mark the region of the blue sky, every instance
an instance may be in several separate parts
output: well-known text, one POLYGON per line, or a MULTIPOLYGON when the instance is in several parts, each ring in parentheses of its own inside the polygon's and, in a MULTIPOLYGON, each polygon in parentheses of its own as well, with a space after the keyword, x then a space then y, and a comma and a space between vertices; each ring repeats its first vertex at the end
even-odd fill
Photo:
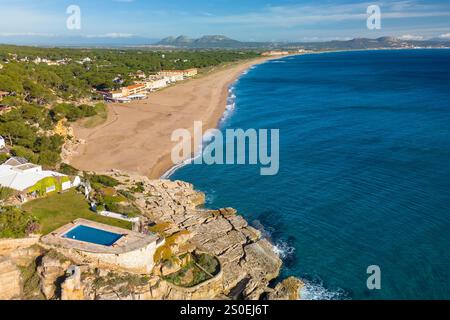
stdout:
POLYGON ((417 39, 435 37, 450 38, 450 0, 403 0, 381 1, 329 0, 319 1, 299 0, 133 0, 0 0, 0 11, 2 15, 0 22, 0 37, 12 38, 21 36, 38 37, 71 36, 124 38, 138 36, 156 39, 172 35, 185 35, 196 37, 207 34, 222 34, 243 41, 309 41, 352 38, 357 37, 375 37, 387 35, 402 37, 406 39, 417 39), (380 5, 382 16, 382 30, 370 30, 366 28, 367 7, 374 4, 380 5), (73 3, 81 8, 81 30, 67 30, 66 25, 67 15, 66 8, 73 3))

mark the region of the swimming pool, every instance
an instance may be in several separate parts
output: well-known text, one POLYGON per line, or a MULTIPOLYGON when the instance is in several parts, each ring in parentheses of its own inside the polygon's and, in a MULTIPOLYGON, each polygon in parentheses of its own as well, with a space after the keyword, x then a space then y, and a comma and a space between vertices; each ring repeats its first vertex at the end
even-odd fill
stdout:
POLYGON ((62 236, 65 238, 72 239, 80 241, 92 243, 105 246, 110 246, 119 240, 122 236, 121 234, 114 233, 103 230, 82 225, 79 225, 70 230, 62 236))

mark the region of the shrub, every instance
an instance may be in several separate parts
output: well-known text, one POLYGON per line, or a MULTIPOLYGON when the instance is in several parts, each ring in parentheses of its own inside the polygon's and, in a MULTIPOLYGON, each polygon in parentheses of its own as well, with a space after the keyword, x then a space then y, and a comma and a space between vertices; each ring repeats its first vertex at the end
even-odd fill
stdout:
POLYGON ((26 232, 33 229, 36 227, 35 223, 38 224, 37 219, 31 216, 25 212, 17 208, 11 207, 6 207, 0 214, 0 238, 20 238, 25 236, 29 233, 26 232))
POLYGON ((130 192, 125 190, 120 190, 117 192, 126 198, 131 201, 134 201, 136 199, 134 195, 130 192))
POLYGON ((30 162, 35 163, 37 162, 38 156, 31 150, 27 148, 20 146, 16 146, 11 149, 11 153, 13 156, 22 157, 26 159, 30 162))
POLYGON ((0 164, 4 163, 4 162, 10 158, 10 156, 9 155, 5 153, 1 153, 0 156, 0 164))
POLYGON ((219 268, 219 263, 217 259, 213 256, 206 254, 195 255, 196 262, 209 273, 214 275, 218 272, 219 268))
POLYGON ((0 187, 0 200, 3 201, 7 200, 13 196, 16 192, 15 190, 7 187, 0 187))
POLYGON ((95 174, 88 177, 89 181, 93 184, 93 183, 97 183, 107 187, 114 187, 118 185, 119 185, 119 181, 109 176, 103 175, 95 175, 95 174))
POLYGON ((40 153, 38 163, 41 165, 45 166, 54 167, 60 160, 60 156, 58 152, 51 151, 49 150, 45 150, 40 153))
POLYGON ((36 221, 29 221, 26 227, 25 232, 27 235, 34 234, 38 234, 41 230, 41 225, 36 221))
POLYGON ((78 175, 79 172, 80 171, 75 168, 71 166, 70 165, 65 163, 61 163, 59 171, 63 174, 71 176, 75 176, 78 175))
POLYGON ((143 193, 145 190, 144 183, 142 182, 138 182, 129 190, 136 193, 143 193))

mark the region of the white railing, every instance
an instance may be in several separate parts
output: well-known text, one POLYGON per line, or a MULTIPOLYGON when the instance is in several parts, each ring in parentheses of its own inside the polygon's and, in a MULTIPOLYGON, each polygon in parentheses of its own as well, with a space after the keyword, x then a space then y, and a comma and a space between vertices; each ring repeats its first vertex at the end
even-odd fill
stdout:
POLYGON ((103 216, 108 217, 114 218, 134 223, 139 222, 139 217, 130 218, 125 215, 117 213, 106 211, 98 211, 97 213, 103 216))

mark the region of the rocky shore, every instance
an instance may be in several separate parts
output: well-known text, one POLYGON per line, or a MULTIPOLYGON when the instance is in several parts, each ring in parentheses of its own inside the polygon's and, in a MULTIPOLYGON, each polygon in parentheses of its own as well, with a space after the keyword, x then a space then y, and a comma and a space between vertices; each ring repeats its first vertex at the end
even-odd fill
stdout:
MULTIPOLYGON (((213 210, 201 208, 205 201, 205 195, 195 190, 191 184, 179 181, 161 180, 151 180, 145 177, 113 171, 107 173, 122 183, 116 189, 126 192, 133 188, 134 203, 142 212, 141 222, 134 227, 137 232, 146 227, 166 238, 166 242, 159 252, 161 256, 179 257, 188 252, 201 252, 216 257, 220 263, 220 273, 210 280, 192 287, 179 287, 167 281, 165 276, 178 270, 183 262, 178 258, 171 258, 169 264, 163 260, 157 262, 152 274, 148 275, 134 275, 116 270, 105 270, 91 267, 81 261, 76 261, 38 243, 31 252, 29 262, 36 263, 35 275, 31 275, 39 284, 39 290, 30 296, 61 299, 260 299, 298 299, 302 282, 294 277, 280 282, 273 289, 269 284, 278 277, 282 263, 270 242, 263 238, 260 232, 251 226, 232 208, 213 210)), ((25 293, 17 294, 17 283, 30 280, 22 278, 15 282, 10 279, 19 275, 15 250, 3 253, 1 266, 8 270, 5 280, 0 269, 0 288, 3 280, 14 285, 17 299, 25 293)), ((20 266, 26 265, 22 254, 20 266)))

